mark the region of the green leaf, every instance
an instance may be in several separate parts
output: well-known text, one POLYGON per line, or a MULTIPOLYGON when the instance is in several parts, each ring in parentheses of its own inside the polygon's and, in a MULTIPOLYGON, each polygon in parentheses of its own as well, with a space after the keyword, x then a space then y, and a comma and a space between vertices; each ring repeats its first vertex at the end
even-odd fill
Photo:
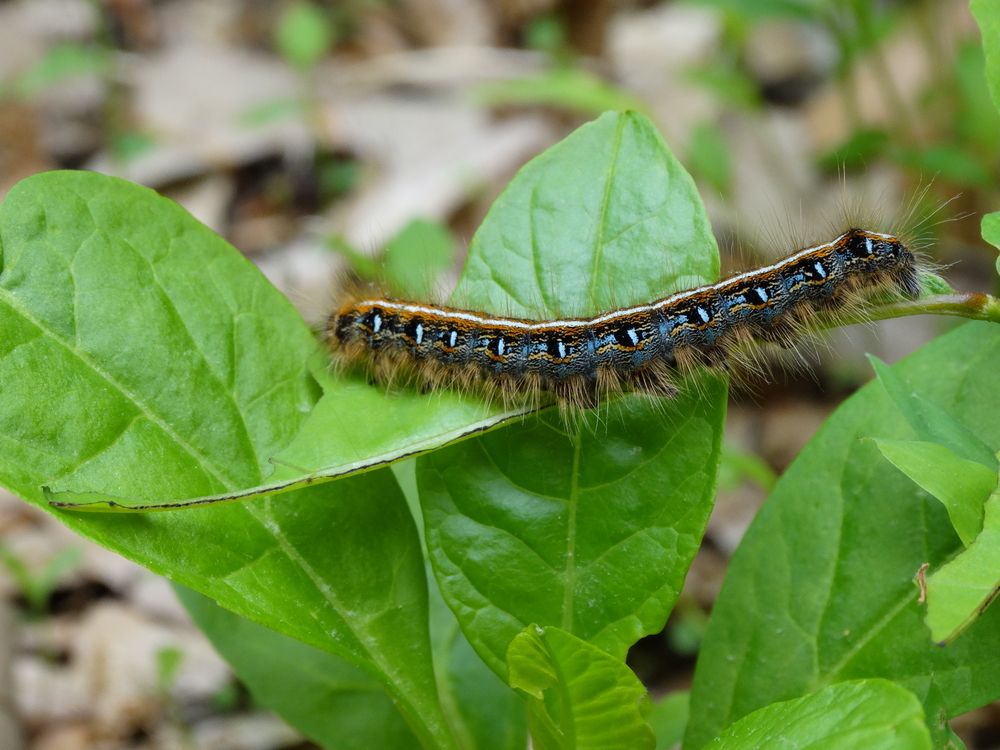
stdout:
POLYGON ((114 134, 111 143, 112 154, 120 163, 126 163, 153 149, 156 145, 155 141, 147 135, 141 133, 125 131, 114 134))
POLYGON ((920 272, 918 275, 918 282, 921 288, 921 298, 945 294, 954 294, 955 290, 949 285, 947 281, 938 275, 926 272, 920 272))
MULTIPOLYGON (((267 483, 236 492, 152 502, 146 499, 84 492, 59 482, 45 488, 51 504, 60 507, 91 511, 141 511, 166 510, 239 501, 278 494, 384 465, 490 429, 534 410, 535 406, 506 409, 500 404, 487 404, 479 398, 445 390, 425 397, 410 388, 387 399, 385 389, 371 386, 355 376, 332 372, 327 354, 317 351, 309 367, 325 393, 292 443, 269 460, 278 467, 267 483)), ((416 219, 389 243, 380 264, 354 250, 339 237, 330 243, 348 258, 357 273, 369 279, 386 278, 391 288, 405 295, 428 295, 433 281, 451 261, 453 241, 445 226, 416 219)))
POLYGON ((423 742, 445 748, 453 746, 437 701, 427 629, 426 583, 417 535, 403 497, 388 471, 249 502, 170 513, 113 515, 68 513, 48 507, 41 485, 151 501, 235 492, 261 484, 271 467, 267 460, 295 437, 320 393, 306 361, 318 346, 294 308, 244 257, 175 204, 135 184, 84 172, 49 172, 26 179, 9 192, 0 209, 0 383, 0 482, 14 493, 52 513, 78 533, 149 568, 212 597, 228 609, 356 663, 386 686, 423 742))
POLYGON ((507 656, 510 685, 528 693, 529 721, 536 750, 592 750, 618 748, 633 750, 654 750, 655 740, 652 730, 643 718, 640 707, 646 696, 645 688, 626 665, 597 648, 557 628, 541 628, 532 624, 512 640, 507 656))
POLYGON ((923 702, 926 723, 931 737, 933 747, 937 750, 967 750, 966 746, 950 727, 948 720, 948 712, 942 691, 936 683, 931 683, 923 702))
POLYGON ((362 175, 361 163, 355 158, 347 155, 321 152, 316 157, 317 182, 319 187, 321 200, 328 201, 351 192, 360 182, 362 175))
POLYGON ((887 440, 872 438, 881 452, 892 464, 945 505, 952 523, 964 545, 969 546, 983 528, 984 503, 996 485, 997 476, 978 463, 960 458, 946 447, 933 443, 914 441, 887 440))
POLYGON ((442 445, 490 430, 533 411, 532 407, 505 408, 499 404, 489 404, 476 397, 446 390, 423 396, 410 389, 387 397, 385 390, 332 371, 326 353, 318 352, 310 359, 311 369, 324 393, 291 443, 269 460, 269 481, 248 488, 210 495, 154 500, 137 493, 130 495, 83 491, 75 475, 43 488, 50 505, 80 511, 163 511, 247 501, 289 492, 372 469, 432 450, 442 445))
POLYGON ((777 480, 777 476, 772 468, 761 458, 754 454, 740 450, 728 442, 724 442, 721 453, 718 480, 718 486, 722 488, 733 489, 746 479, 754 482, 768 493, 774 486, 777 480))
POLYGON ((778 747, 784 750, 853 750, 858 747, 867 750, 932 750, 931 741, 920 702, 914 694, 884 680, 873 679, 841 683, 828 687, 808 696, 767 706, 739 720, 721 736, 708 744, 705 750, 753 750, 757 748, 778 747))
POLYGON ((33 571, 21 557, 16 554, 0 541, 0 560, 4 565, 28 604, 31 615, 41 617, 45 615, 51 595, 64 575, 79 566, 83 556, 82 551, 77 547, 69 547, 57 553, 46 562, 40 571, 33 571))
MULTIPOLYGON (((995 212, 983 216, 981 224, 981 232, 984 239, 991 244, 1000 249, 1000 212, 995 212)), ((998 274, 1000 274, 1000 257, 999 256, 996 263, 998 274)))
POLYGON ((183 659, 183 654, 179 649, 172 647, 167 647, 158 651, 156 655, 158 676, 157 683, 157 687, 161 693, 168 693, 172 690, 177 673, 183 659))
POLYGON ((979 26, 982 36, 982 43, 986 61, 986 78, 995 108, 1000 109, 1000 4, 995 0, 970 0, 970 8, 979 26))
POLYGON ((690 695, 687 691, 671 693, 655 704, 647 717, 647 721, 653 729, 656 736, 656 750, 671 750, 681 741, 688 721, 690 695))
POLYGON ((384 254, 385 281, 393 293, 405 298, 426 298, 434 289, 434 283, 439 275, 450 266, 453 258, 454 242, 447 228, 438 223, 420 219, 412 221, 395 237, 387 244, 384 254))
POLYGON ((581 68, 556 66, 536 78, 514 79, 484 83, 475 87, 471 94, 476 102, 485 106, 542 105, 558 107, 577 111, 590 116, 597 116, 607 111, 626 111, 647 112, 649 108, 645 102, 628 92, 581 68))
POLYGON ((960 106, 956 115, 956 130, 961 138, 979 147, 984 153, 995 155, 1000 145, 1000 114, 992 104, 985 74, 985 61, 982 47, 975 42, 967 41, 960 46, 955 61, 955 74, 958 85, 957 89, 960 97, 960 106))
POLYGON ((692 130, 689 158, 693 175, 703 178, 716 192, 727 195, 730 189, 732 174, 731 156, 729 143, 717 127, 710 123, 702 123, 692 130))
MULTIPOLYGON (((526 625, 557 626, 620 657, 639 637, 661 630, 701 539, 714 496, 714 483, 720 448, 726 389, 720 378, 685 384, 682 394, 673 401, 630 398, 587 414, 578 424, 547 414, 418 459, 418 476, 429 550, 441 591, 477 653, 503 678, 508 644, 526 625)), ((588 314, 639 299, 650 300, 718 277, 716 246, 694 186, 644 116, 609 114, 584 127, 525 167, 500 196, 474 238, 462 280, 452 299, 485 300, 516 315, 588 314)))
POLYGON ((280 52, 288 62, 300 68, 308 68, 314 66, 330 49, 333 39, 329 20, 323 11, 308 0, 294 2, 287 6, 280 19, 276 33, 276 42, 280 52))
POLYGON ((890 368, 873 355, 868 356, 880 383, 920 440, 942 445, 963 459, 978 462, 994 473, 998 467, 998 461, 992 450, 964 423, 926 397, 914 386, 903 380, 894 369, 890 368))
POLYGON ((250 690, 256 701, 275 712, 305 736, 328 750, 419 750, 419 743, 377 681, 365 672, 340 658, 250 621, 224 609, 211 599, 176 583, 174 588, 191 617, 250 690))
POLYGON ((354 378, 329 371, 325 356, 314 360, 318 365, 314 372, 325 393, 291 444, 273 457, 272 462, 278 465, 273 478, 278 483, 300 483, 312 477, 331 478, 368 469, 429 451, 459 439, 487 431, 531 412, 533 407, 515 407, 507 410, 500 404, 489 404, 476 397, 447 390, 422 395, 412 390, 387 395, 384 389, 371 386, 354 378), (338 440, 330 440, 331 434, 338 435, 338 440))
POLYGON ((708 614, 693 597, 682 595, 678 600, 665 634, 672 650, 677 654, 684 656, 693 656, 697 654, 707 626, 708 614))
MULTIPOLYGON (((883 385, 890 381, 881 377, 852 396, 831 417, 784 474, 735 552, 702 643, 691 698, 691 718, 685 739, 687 750, 699 749, 736 720, 775 701, 798 697, 839 681, 870 677, 890 679, 923 698, 936 684, 951 717, 1000 698, 1000 610, 989 610, 957 641, 943 650, 929 640, 912 578, 923 563, 938 566, 963 548, 942 506, 900 472, 888 470, 874 443, 856 438, 875 434, 891 439, 928 439, 906 421, 883 385)), ((902 395, 921 393, 921 399, 958 419, 971 433, 1000 446, 1000 325, 971 322, 936 340, 891 370, 907 386, 902 395)))
POLYGON ((441 589, 479 655, 502 677, 505 649, 527 620, 558 626, 622 658, 635 640, 662 629, 698 547, 711 508, 721 432, 721 383, 706 383, 699 394, 683 396, 665 407, 634 401, 591 414, 575 436, 568 436, 559 415, 553 414, 430 454, 418 461, 418 473, 431 557, 441 589))
POLYGON ((341 235, 333 235, 327 239, 327 246, 342 256, 347 262, 354 273, 362 279, 368 281, 377 280, 379 273, 378 264, 374 258, 367 254, 360 251, 356 248, 341 235))
POLYGON ((566 46, 566 33, 563 23, 559 17, 550 13, 542 13, 531 19, 524 27, 522 33, 523 43, 526 48, 547 52, 554 55, 560 52, 566 46))
POLYGON ((1000 490, 996 490, 998 477, 994 476, 992 493, 985 505, 985 520, 982 532, 968 548, 927 578, 927 614, 925 620, 934 640, 941 644, 950 643, 966 630, 977 618, 981 617, 1000 590, 1000 490))

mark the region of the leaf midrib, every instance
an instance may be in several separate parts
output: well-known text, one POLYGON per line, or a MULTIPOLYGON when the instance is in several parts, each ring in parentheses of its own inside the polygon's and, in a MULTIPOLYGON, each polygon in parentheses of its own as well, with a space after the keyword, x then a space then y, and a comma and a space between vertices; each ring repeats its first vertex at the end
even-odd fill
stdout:
POLYGON ((596 299, 597 284, 603 281, 598 272, 603 255, 602 251, 605 245, 604 233, 612 189, 615 179, 617 161, 622 141, 624 128, 627 118, 622 117, 618 119, 611 156, 608 162, 608 176, 604 186, 604 193, 602 197, 593 253, 593 259, 588 287, 591 299, 596 299))
POLYGON ((576 580, 575 549, 577 530, 577 510, 580 493, 579 482, 580 460, 582 449, 578 425, 572 436, 572 440, 574 449, 570 491, 567 501, 568 510, 567 529, 567 547, 565 571, 563 608, 561 629, 568 633, 573 633, 573 604, 576 580))

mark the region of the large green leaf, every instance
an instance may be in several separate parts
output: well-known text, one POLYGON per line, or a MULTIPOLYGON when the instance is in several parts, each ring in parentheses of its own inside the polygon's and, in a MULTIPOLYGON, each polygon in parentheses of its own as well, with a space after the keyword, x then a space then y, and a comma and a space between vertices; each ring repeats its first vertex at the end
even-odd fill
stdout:
POLYGON ((83 536, 214 598, 229 609, 359 665, 386 686, 424 744, 447 748, 452 742, 437 700, 428 638, 426 586, 419 540, 404 500, 390 473, 385 471, 245 503, 169 513, 113 515, 60 512, 48 507, 40 487, 46 485, 152 501, 237 491, 260 484, 272 467, 266 460, 293 439, 320 393, 305 364, 317 345, 293 308, 244 257, 173 203, 130 183, 90 173, 46 173, 24 180, 9 193, 0 210, 0 446, 0 481, 10 490, 54 515, 83 536))
POLYGON ((938 444, 945 447, 964 460, 978 462, 994 474, 999 464, 992 450, 965 425, 954 416, 927 398, 876 357, 869 355, 869 359, 878 377, 879 382, 909 425, 915 432, 920 441, 938 444))
POLYGON ((270 458, 267 480, 254 486, 208 495, 179 495, 152 499, 137 492, 129 496, 85 491, 90 479, 73 473, 42 488, 51 505, 83 511, 124 512, 175 510, 237 502, 276 495, 372 469, 432 450, 445 444, 498 427, 533 411, 534 407, 503 407, 500 403, 490 404, 475 396, 447 390, 422 395, 410 389, 390 394, 352 375, 339 374, 331 370, 327 354, 318 350, 310 359, 310 369, 324 393, 288 446, 270 458))
POLYGON ((970 0, 970 8, 981 30, 986 61, 986 76, 994 105, 1000 110, 1000 2, 996 0, 970 0))
MULTIPOLYGON (((120 497, 85 491, 87 479, 73 474, 52 483, 44 489, 54 506, 91 511, 143 511, 176 509, 238 501, 278 494, 384 465, 493 428, 532 411, 533 407, 511 407, 485 402, 480 398, 448 390, 422 396, 412 389, 400 388, 388 397, 384 388, 373 387, 355 374, 343 375, 332 370, 328 354, 319 347, 310 360, 310 370, 324 392, 291 444, 269 460, 278 467, 262 485, 212 495, 167 497, 155 501, 141 497, 120 497)), ((451 259, 452 240, 444 226, 416 219, 389 243, 376 270, 368 256, 360 256, 371 265, 372 279, 384 276, 389 288, 402 294, 428 295, 431 285, 451 259)))
POLYGON ((842 683, 825 688, 812 695, 767 706, 739 720, 722 735, 706 746, 706 750, 755 750, 759 748, 778 747, 789 750, 930 750, 932 745, 920 702, 914 694, 884 680, 873 679, 842 683))
POLYGON ((511 685, 527 693, 529 721, 536 750, 653 750, 655 743, 654 731, 644 719, 640 707, 646 696, 645 688, 625 664, 595 647, 557 628, 540 628, 532 624, 512 640, 507 657, 511 685))
MULTIPOLYGON (((502 677, 508 644, 528 623, 559 627, 620 657, 640 636, 661 630, 701 539, 714 495, 726 394, 722 379, 705 378, 688 383, 675 401, 623 400, 573 421, 549 413, 419 458, 418 475, 430 554, 442 592, 476 651, 502 677)), ((524 168, 497 200, 476 235, 455 300, 473 299, 519 315, 585 314, 709 281, 718 276, 718 256, 705 213, 692 182, 644 116, 611 113, 584 127, 524 168)))
POLYGON ((925 620, 935 641, 944 644, 954 640, 979 617, 983 615, 1000 590, 1000 491, 995 488, 985 505, 985 519, 982 531, 972 544, 955 558, 927 577, 927 614, 925 620))
POLYGON ((964 545, 970 545, 983 528, 984 505, 996 484, 996 474, 978 463, 960 458, 944 446, 929 442, 888 440, 873 438, 881 453, 895 466, 945 505, 952 523, 964 545))
POLYGON ((446 390, 421 395, 413 391, 388 394, 382 389, 348 376, 339 376, 330 371, 325 356, 314 358, 314 372, 325 393, 291 444, 271 459, 277 466, 269 484, 280 485, 283 491, 313 480, 334 478, 420 454, 465 437, 487 431, 531 412, 532 408, 516 407, 505 409, 501 404, 490 404, 474 396, 446 390))
POLYGON ((418 750, 420 745, 379 683, 368 674, 340 658, 252 622, 224 609, 211 599, 176 583, 174 588, 192 618, 261 704, 274 711, 304 735, 328 750, 418 750))
POLYGON ((628 647, 644 635, 660 631, 677 597, 688 567, 697 550, 710 511, 719 450, 721 385, 705 386, 706 398, 686 397, 665 410, 634 402, 624 415, 606 409, 588 418, 577 435, 570 437, 556 414, 430 454, 417 463, 432 559, 441 589, 478 653, 500 675, 509 640, 534 620, 546 626, 558 626, 623 658, 628 647))
MULTIPOLYGON (((917 587, 910 581, 924 562, 938 566, 962 548, 942 505, 898 471, 888 470, 874 443, 856 438, 875 435, 892 439, 914 439, 914 432, 878 382, 867 386, 840 407, 787 471, 749 529, 734 557, 708 626, 696 671, 685 748, 696 750, 741 717, 772 702, 799 697, 834 682, 873 676, 893 680, 924 698, 939 689, 951 717, 1000 698, 1000 610, 991 609, 958 640, 944 649, 932 643, 922 620, 917 587)), ((980 442, 1000 446, 1000 327, 986 323, 970 323, 932 343, 892 369, 911 387, 960 420, 980 442)))

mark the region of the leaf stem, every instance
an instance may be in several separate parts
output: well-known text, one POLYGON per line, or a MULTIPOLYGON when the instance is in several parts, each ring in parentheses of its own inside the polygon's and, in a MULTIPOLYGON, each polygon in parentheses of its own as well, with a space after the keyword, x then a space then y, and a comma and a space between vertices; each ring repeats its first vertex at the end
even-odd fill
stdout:
POLYGON ((892 302, 869 309, 864 313, 839 320, 826 327, 878 320, 890 319, 923 314, 930 314, 962 317, 975 320, 983 320, 1000 323, 1000 299, 987 294, 975 293, 955 293, 932 296, 914 300, 892 302))

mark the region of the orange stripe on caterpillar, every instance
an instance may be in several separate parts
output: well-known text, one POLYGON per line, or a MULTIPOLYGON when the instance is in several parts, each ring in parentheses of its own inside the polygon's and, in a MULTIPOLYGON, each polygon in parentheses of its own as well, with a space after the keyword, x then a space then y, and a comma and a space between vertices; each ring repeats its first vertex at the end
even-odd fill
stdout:
POLYGON ((897 236, 852 228, 830 242, 804 249, 774 264, 740 274, 711 285, 680 292, 650 303, 635 305, 587 318, 536 321, 501 317, 479 312, 385 298, 362 299, 335 310, 328 321, 327 334, 334 357, 345 363, 364 363, 377 378, 389 378, 401 369, 431 385, 471 387, 508 399, 527 393, 553 391, 562 406, 592 408, 607 394, 630 390, 644 394, 671 397, 678 392, 673 382, 676 371, 687 372, 701 365, 725 370, 736 345, 757 339, 788 345, 811 314, 843 312, 873 292, 891 290, 912 298, 920 294, 916 257, 897 236))

